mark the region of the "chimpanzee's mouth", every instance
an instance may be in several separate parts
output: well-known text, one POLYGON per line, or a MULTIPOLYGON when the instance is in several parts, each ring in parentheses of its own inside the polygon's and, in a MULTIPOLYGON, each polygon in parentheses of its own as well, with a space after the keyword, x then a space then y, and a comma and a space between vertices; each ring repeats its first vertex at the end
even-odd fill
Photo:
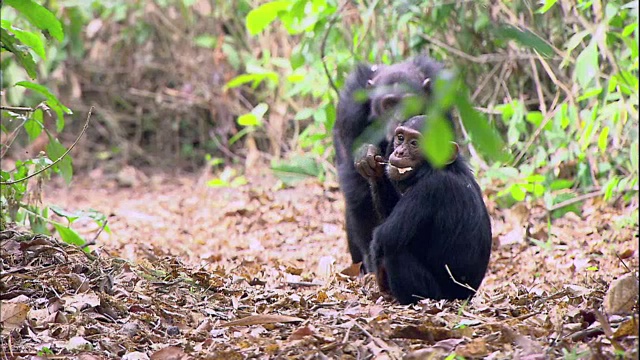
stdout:
POLYGON ((389 164, 391 166, 396 169, 397 172, 402 175, 403 174, 413 171, 413 168, 409 166, 405 167, 400 167, 389 164))

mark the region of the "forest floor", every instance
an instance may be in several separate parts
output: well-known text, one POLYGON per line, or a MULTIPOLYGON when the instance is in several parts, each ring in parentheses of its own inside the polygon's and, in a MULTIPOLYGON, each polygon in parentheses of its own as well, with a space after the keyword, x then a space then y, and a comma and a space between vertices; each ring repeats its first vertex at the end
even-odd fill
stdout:
MULTIPOLYGON (((132 169, 132 181, 118 182, 97 172, 77 177, 72 187, 54 186, 46 188, 44 204, 56 204, 70 211, 92 208, 108 215, 110 231, 98 234, 92 255, 45 237, 33 237, 17 229, 2 232, 2 358, 25 358, 82 354, 81 358, 171 359, 192 358, 231 359, 254 358, 413 358, 418 359, 463 358, 521 359, 638 358, 638 257, 637 204, 628 208, 612 208, 598 199, 586 200, 581 217, 571 213, 548 224, 545 211, 540 204, 519 204, 509 209, 497 209, 494 201, 486 201, 492 217, 494 244, 488 273, 476 296, 469 302, 424 300, 413 306, 400 306, 380 295, 372 276, 356 277, 347 252, 343 221, 344 201, 335 182, 310 180, 287 190, 279 187, 267 170, 249 178, 249 184, 234 188, 208 188, 206 177, 146 176, 132 169)), ((93 222, 80 219, 73 226, 88 239, 96 238, 100 227, 93 222)))

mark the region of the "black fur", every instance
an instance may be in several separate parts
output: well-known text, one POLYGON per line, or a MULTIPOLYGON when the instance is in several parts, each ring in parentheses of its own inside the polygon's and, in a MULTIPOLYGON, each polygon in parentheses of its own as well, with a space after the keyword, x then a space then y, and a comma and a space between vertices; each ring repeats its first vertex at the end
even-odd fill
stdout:
MULTIPOLYGON (((434 79, 443 66, 428 57, 421 55, 401 63, 390 65, 380 65, 374 71, 370 65, 359 64, 348 77, 345 85, 340 94, 333 134, 339 182, 346 201, 346 228, 349 250, 354 263, 361 262, 367 254, 372 237, 373 229, 381 223, 372 201, 370 186, 367 180, 358 174, 354 167, 354 145, 356 141, 371 124, 381 116, 372 110, 372 100, 357 101, 355 95, 359 92, 369 92, 374 99, 382 93, 378 89, 384 92, 388 85, 399 83, 406 86, 395 90, 404 92, 422 91, 421 82, 426 78, 434 79), (370 86, 369 82, 375 78, 377 82, 370 86)), ((381 212, 387 217, 398 200, 397 192, 387 190, 393 187, 385 177, 376 189, 383 205, 381 212)), ((390 148, 388 138, 384 138, 375 145, 387 155, 390 148)), ((365 272, 371 270, 364 267, 365 272)))
POLYGON ((444 266, 448 266, 455 281, 478 289, 484 277, 489 261, 492 239, 490 218, 483 200, 481 190, 464 159, 459 156, 443 169, 434 169, 425 160, 412 177, 394 184, 403 193, 387 219, 374 230, 368 266, 379 275, 382 271, 387 282, 380 287, 388 289, 401 304, 414 303, 422 298, 441 299, 465 299, 473 296, 474 292, 454 282, 444 266))

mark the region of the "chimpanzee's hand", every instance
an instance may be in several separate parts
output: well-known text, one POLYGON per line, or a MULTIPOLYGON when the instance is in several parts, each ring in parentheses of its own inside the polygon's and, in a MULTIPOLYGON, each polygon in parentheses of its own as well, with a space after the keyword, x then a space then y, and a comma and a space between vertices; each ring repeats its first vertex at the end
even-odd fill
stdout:
POLYGON ((370 144, 366 146, 366 152, 361 156, 356 158, 354 165, 359 174, 367 179, 372 180, 378 180, 384 176, 384 171, 385 167, 384 162, 384 158, 380 155, 379 150, 375 145, 370 144))

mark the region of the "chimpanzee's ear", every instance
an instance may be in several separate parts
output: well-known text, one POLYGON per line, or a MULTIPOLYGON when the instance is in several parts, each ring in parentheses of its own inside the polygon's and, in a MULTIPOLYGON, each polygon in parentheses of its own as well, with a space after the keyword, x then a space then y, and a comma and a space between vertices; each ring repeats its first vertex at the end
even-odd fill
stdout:
POLYGON ((422 86, 422 87, 425 92, 425 93, 430 94, 432 89, 432 83, 431 78, 427 78, 423 81, 422 86))
POLYGON ((451 158, 447 164, 448 165, 452 163, 457 159, 459 152, 459 146, 456 142, 452 142, 450 143, 453 149, 453 150, 451 158))
POLYGON ((379 66, 375 64, 370 67, 370 70, 372 74, 370 75, 372 78, 368 80, 367 85, 367 87, 373 87, 375 83, 374 80, 376 71, 377 72, 379 68, 379 66))

